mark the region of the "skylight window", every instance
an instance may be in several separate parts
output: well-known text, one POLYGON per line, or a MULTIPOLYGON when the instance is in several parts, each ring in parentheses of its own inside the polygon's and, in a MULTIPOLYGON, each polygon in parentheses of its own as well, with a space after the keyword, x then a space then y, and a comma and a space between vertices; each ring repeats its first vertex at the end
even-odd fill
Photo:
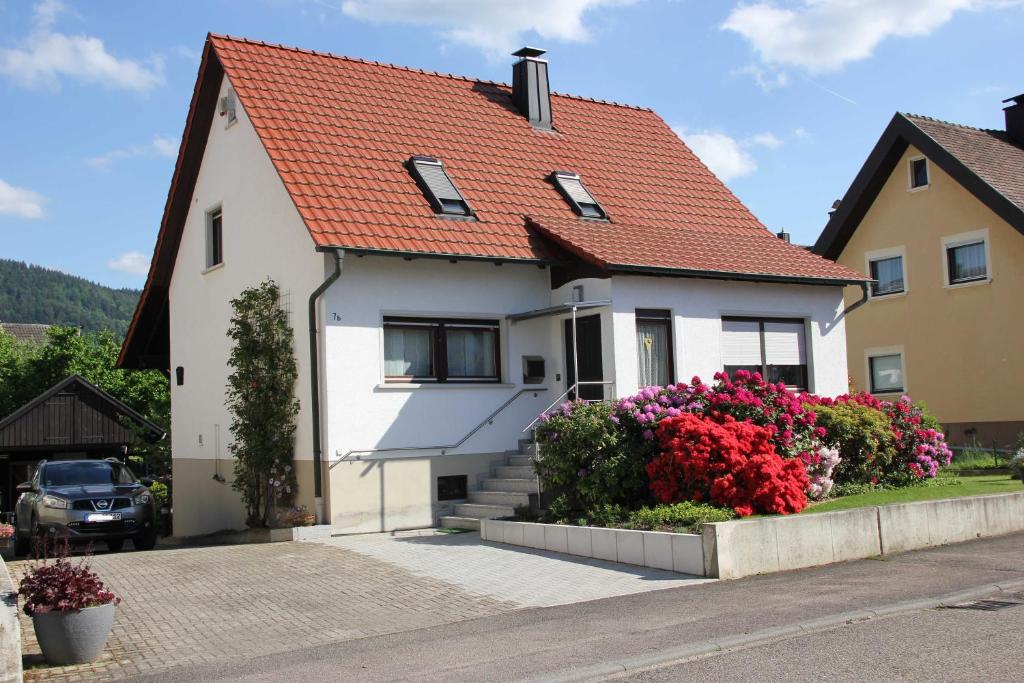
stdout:
POLYGON ((579 174, 563 171, 556 171, 551 174, 551 179, 559 191, 577 214, 582 217, 600 219, 606 218, 606 213, 597 201, 584 186, 579 174))
POLYGON ((442 162, 434 157, 418 156, 413 156, 406 165, 436 213, 444 215, 463 216, 473 215, 468 204, 445 171, 442 162))

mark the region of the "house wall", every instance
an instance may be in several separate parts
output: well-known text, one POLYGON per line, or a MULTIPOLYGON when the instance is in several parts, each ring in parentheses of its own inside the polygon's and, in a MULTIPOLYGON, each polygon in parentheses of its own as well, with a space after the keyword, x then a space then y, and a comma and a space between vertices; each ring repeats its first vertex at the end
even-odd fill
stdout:
POLYGON ((842 308, 842 292, 840 287, 761 283, 748 283, 692 279, 631 276, 614 276, 611 288, 614 325, 614 358, 618 395, 630 395, 638 390, 635 312, 637 308, 669 309, 672 313, 675 374, 677 381, 688 381, 695 375, 710 383, 713 374, 723 369, 721 350, 721 316, 726 315, 748 315, 778 317, 799 317, 807 320, 807 340, 809 388, 812 392, 832 396, 847 391, 845 355, 845 321, 840 315, 842 308))
MULTIPOLYGON (((868 349, 902 347, 907 393, 916 400, 923 400, 944 424, 951 442, 959 444, 971 443, 970 428, 976 430, 974 437, 984 446, 1010 444, 1024 428, 1024 404, 1018 399, 1024 373, 1019 352, 1020 339, 1024 338, 1024 318, 1019 300, 1024 289, 1024 237, 933 163, 929 163, 930 181, 928 189, 908 191, 908 160, 921 154, 911 146, 902 157, 837 261, 845 266, 864 270, 866 252, 899 247, 905 248, 904 269, 907 286, 906 294, 874 299, 848 316, 847 333, 849 372, 857 388, 869 389, 866 355, 868 349), (943 237, 981 230, 988 230, 991 281, 951 287, 945 285, 943 237)), ((846 291, 847 303, 859 299, 859 289, 846 291)))
MULTIPOLYGON (((224 405, 230 347, 227 331, 231 314, 230 298, 270 277, 279 282, 294 331, 299 375, 296 391, 301 407, 297 420, 296 467, 299 478, 299 502, 313 509, 308 367, 306 303, 308 295, 325 278, 325 256, 314 251, 315 246, 239 102, 236 122, 227 127, 225 118, 217 117, 212 126, 178 253, 169 290, 170 326, 172 455, 174 482, 174 532, 183 536, 244 527, 244 513, 238 494, 231 489, 233 461, 230 450, 230 417, 224 405), (220 204, 223 212, 223 265, 206 272, 206 212, 220 204), (173 369, 179 366, 185 369, 184 386, 176 386, 173 369), (222 482, 213 479, 218 474, 226 480, 222 482)), ((224 80, 221 95, 225 95, 229 84, 224 80)))

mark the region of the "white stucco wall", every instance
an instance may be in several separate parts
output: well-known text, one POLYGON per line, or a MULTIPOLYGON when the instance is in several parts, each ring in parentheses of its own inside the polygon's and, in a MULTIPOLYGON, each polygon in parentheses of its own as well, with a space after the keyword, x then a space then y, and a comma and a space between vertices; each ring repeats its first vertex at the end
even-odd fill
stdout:
MULTIPOLYGON (((313 242, 239 102, 236 123, 226 127, 226 119, 215 115, 175 264, 169 292, 172 425, 172 454, 175 461, 175 534, 188 535, 244 525, 237 494, 226 484, 212 480, 219 456, 219 472, 229 479, 233 463, 230 452, 230 418, 224 404, 230 342, 226 335, 231 314, 230 300, 244 289, 271 277, 279 283, 294 328, 299 376, 296 389, 301 405, 297 430, 296 459, 311 459, 306 301, 309 294, 325 278, 325 256, 315 252, 313 242), (206 213, 219 205, 223 213, 223 265, 206 272, 206 213), (176 386, 173 369, 181 365, 185 371, 184 386, 176 386)), ((312 506, 312 490, 302 490, 300 499, 312 506)), ((225 95, 229 83, 224 81, 220 95, 225 95)))
POLYGON ((847 392, 845 322, 839 315, 844 307, 841 287, 734 282, 676 278, 617 276, 612 278, 611 290, 614 323, 616 386, 619 396, 636 393, 638 378, 635 330, 635 309, 640 308, 668 309, 672 312, 676 381, 687 381, 696 374, 709 383, 714 373, 722 370, 721 339, 721 316, 735 315, 803 318, 808 320, 807 330, 808 372, 811 392, 832 396, 847 392))

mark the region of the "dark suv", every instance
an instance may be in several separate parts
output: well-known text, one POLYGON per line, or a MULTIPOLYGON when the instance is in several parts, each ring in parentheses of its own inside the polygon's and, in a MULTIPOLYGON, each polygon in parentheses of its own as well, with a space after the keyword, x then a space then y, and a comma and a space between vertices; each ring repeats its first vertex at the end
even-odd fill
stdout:
POLYGON ((66 538, 73 543, 103 541, 111 551, 120 551, 126 539, 131 539, 137 550, 152 550, 156 541, 156 511, 154 497, 147 487, 153 484, 151 480, 138 480, 128 467, 113 459, 97 460, 41 461, 31 481, 18 485, 17 490, 21 493, 15 508, 15 523, 18 554, 28 554, 34 539, 46 536, 53 540, 66 538))

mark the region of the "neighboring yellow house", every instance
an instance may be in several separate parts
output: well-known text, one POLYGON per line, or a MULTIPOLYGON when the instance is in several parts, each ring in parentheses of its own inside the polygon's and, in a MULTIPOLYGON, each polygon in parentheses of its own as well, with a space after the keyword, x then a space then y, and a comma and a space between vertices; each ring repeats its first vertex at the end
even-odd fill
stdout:
POLYGON ((1009 447, 1024 430, 1024 192, 1024 95, 1006 99, 1006 131, 983 130, 913 115, 895 114, 813 248, 815 252, 871 275, 875 281, 864 291, 848 288, 845 301, 849 307, 865 299, 846 319, 848 364, 852 385, 888 399, 905 393, 926 403, 944 425, 951 444, 1009 447))

